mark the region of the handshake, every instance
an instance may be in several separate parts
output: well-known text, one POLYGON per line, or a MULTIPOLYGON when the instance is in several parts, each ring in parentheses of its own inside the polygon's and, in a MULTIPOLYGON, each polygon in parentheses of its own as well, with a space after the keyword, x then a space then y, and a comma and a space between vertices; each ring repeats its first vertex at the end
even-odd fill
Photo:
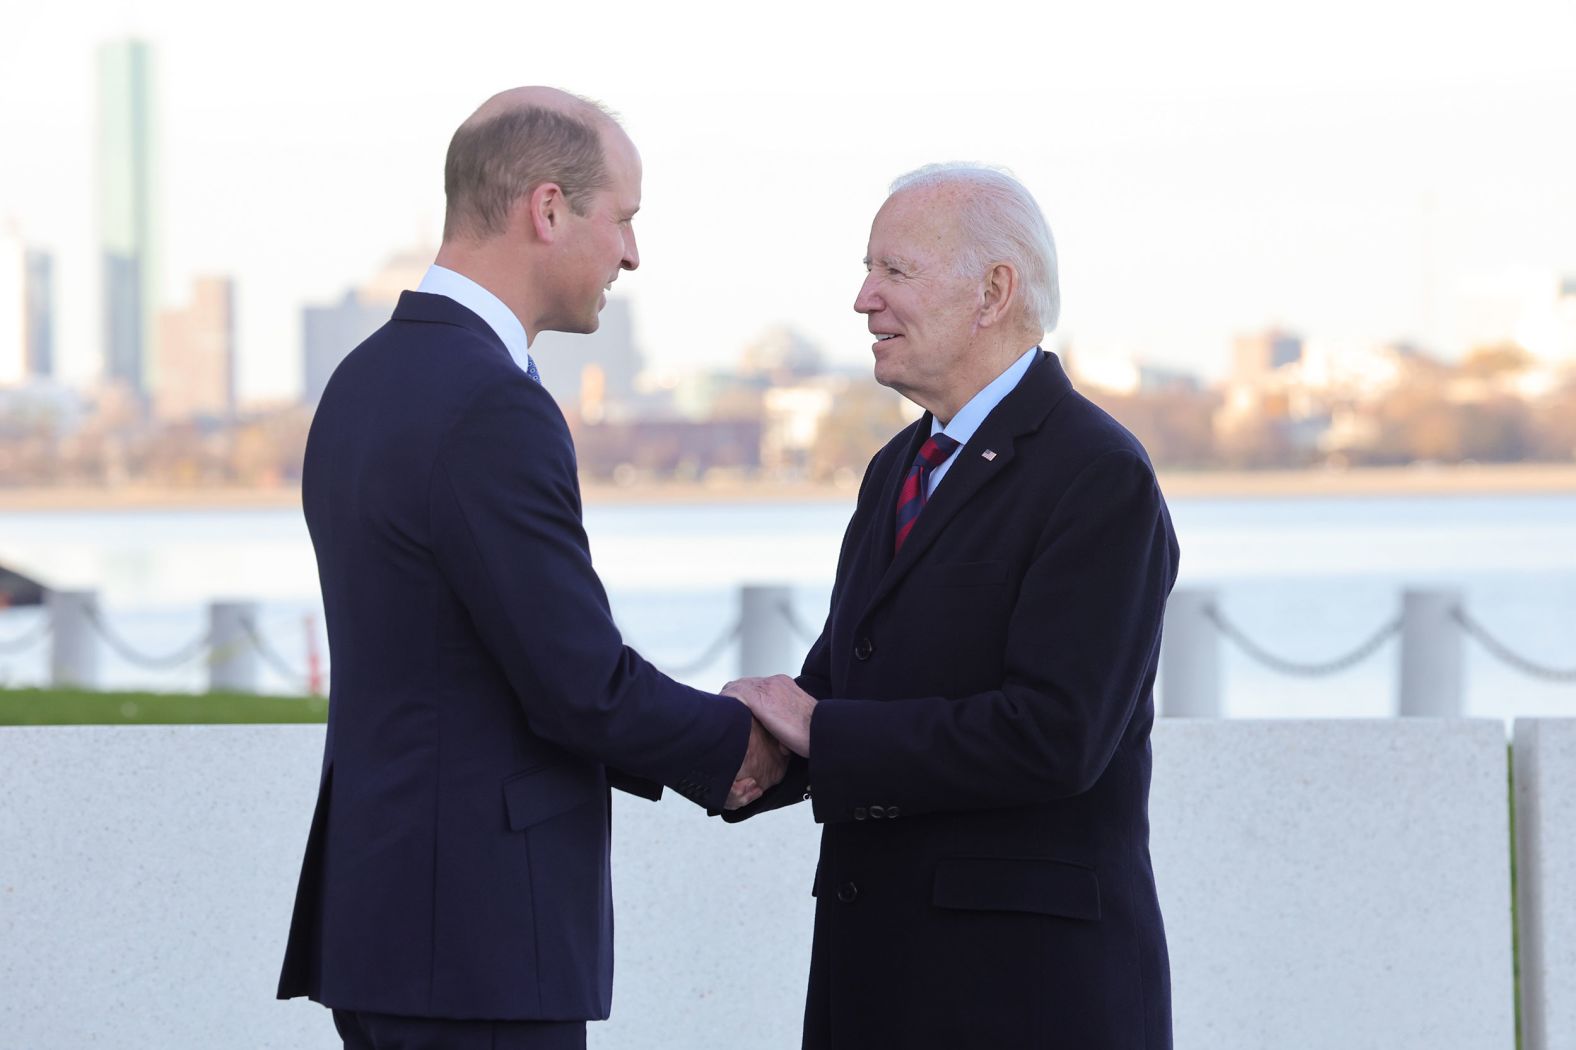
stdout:
POLYGON ((725 808, 735 810, 753 802, 784 778, 790 753, 808 758, 810 742, 810 724, 816 700, 799 688, 793 679, 783 674, 762 678, 744 678, 730 682, 722 688, 721 693, 743 702, 753 714, 749 740, 743 763, 732 785, 725 808))

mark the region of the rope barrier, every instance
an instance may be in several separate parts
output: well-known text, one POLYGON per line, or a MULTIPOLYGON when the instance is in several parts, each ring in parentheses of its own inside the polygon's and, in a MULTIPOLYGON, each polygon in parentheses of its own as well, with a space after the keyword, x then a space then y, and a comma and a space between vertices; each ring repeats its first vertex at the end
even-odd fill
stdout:
POLYGON ((1458 606, 1451 610, 1452 619, 1471 637, 1478 641, 1491 655, 1520 672, 1539 679, 1559 683, 1576 682, 1576 668, 1556 668, 1536 662, 1514 651, 1479 622, 1473 619, 1462 607, 1458 606))
POLYGON ((819 640, 820 632, 812 629, 799 618, 791 602, 784 601, 779 608, 780 613, 792 632, 806 645, 812 645, 819 640))
POLYGON ((177 668, 198 658, 207 650, 211 640, 211 632, 206 630, 197 639, 175 651, 164 655, 151 655, 140 651, 112 632, 95 607, 88 606, 83 609, 86 619, 103 641, 123 659, 144 669, 153 670, 169 670, 177 668))
POLYGON ((1224 636, 1235 644, 1249 657, 1281 673, 1303 677, 1319 677, 1331 675, 1346 670, 1369 657, 1393 636, 1400 632, 1402 621, 1399 616, 1384 624, 1369 638, 1351 652, 1328 661, 1310 662, 1295 661, 1271 653, 1248 637, 1243 631, 1225 617, 1215 605, 1211 604, 1204 607, 1204 615, 1224 636))
POLYGON ((308 676, 294 669, 262 636, 250 616, 243 616, 238 619, 247 638, 262 660, 276 673, 304 695, 310 692, 310 680, 308 676))
POLYGON ((714 662, 741 635, 743 626, 742 620, 736 620, 705 650, 696 658, 684 664, 664 668, 665 673, 673 677, 680 677, 699 672, 714 662))
POLYGON ((24 652, 40 642, 49 635, 52 627, 51 621, 47 617, 43 617, 35 624, 16 638, 0 640, 0 655, 12 655, 24 652))

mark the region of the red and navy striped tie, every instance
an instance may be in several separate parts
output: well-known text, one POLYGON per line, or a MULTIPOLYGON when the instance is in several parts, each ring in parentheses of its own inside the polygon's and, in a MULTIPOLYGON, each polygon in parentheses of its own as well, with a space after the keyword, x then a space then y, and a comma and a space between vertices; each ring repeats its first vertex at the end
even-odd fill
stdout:
POLYGON ((904 481, 897 500, 895 550, 900 550, 925 504, 929 477, 932 470, 948 459, 960 444, 957 440, 941 432, 936 432, 922 445, 904 481))

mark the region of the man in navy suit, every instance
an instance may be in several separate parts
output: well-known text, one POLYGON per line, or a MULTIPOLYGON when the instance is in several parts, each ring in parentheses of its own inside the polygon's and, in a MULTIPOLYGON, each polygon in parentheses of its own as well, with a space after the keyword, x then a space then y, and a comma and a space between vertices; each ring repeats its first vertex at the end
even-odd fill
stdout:
POLYGON ((1177 570, 1178 546, 1147 455, 1130 433, 1072 389, 1057 358, 1037 348, 1059 307, 1054 241, 1036 203, 1018 182, 992 169, 938 165, 899 179, 874 221, 856 310, 868 318, 876 378, 927 410, 870 462, 841 550, 828 619, 798 678, 745 679, 729 686, 797 756, 782 784, 731 820, 807 798, 824 827, 815 886, 817 903, 803 1042, 807 1050, 1002 1050, 1160 1050, 1171 1047, 1168 956, 1148 850, 1149 741, 1163 609, 1177 570))
POLYGON ((570 433, 526 349, 538 331, 594 332, 611 281, 639 264, 632 222, 640 201, 641 163, 632 143, 605 110, 561 92, 535 87, 495 95, 458 129, 447 152, 445 242, 418 291, 403 294, 389 323, 349 354, 329 382, 310 430, 303 481, 304 510, 317 557, 332 658, 331 700, 322 773, 278 995, 307 996, 330 1007, 346 1047, 361 1050, 554 1049, 585 1046, 585 1021, 610 1014, 613 928, 609 876, 609 785, 656 798, 665 783, 712 812, 744 803, 782 776, 782 754, 737 700, 692 690, 665 677, 622 643, 588 553, 570 433))

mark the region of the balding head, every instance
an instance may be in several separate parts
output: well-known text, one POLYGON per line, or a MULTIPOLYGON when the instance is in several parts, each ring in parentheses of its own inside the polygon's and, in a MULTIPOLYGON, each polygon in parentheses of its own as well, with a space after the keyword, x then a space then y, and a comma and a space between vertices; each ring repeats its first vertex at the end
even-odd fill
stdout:
POLYGON ((582 215, 587 196, 608 185, 608 173, 604 135, 623 135, 613 114, 593 101, 552 88, 536 86, 510 89, 488 99, 457 129, 449 146, 445 166, 446 215, 443 241, 484 241, 503 232, 510 208, 540 184, 558 184, 571 209, 582 215))
POLYGON ((1023 304, 1026 320, 1048 332, 1055 329, 1059 316, 1060 298, 1055 242, 1048 224, 1035 199, 1019 181, 1001 169, 966 163, 931 164, 901 176, 891 184, 890 193, 893 197, 906 192, 929 190, 937 192, 939 201, 951 211, 961 238, 958 264, 967 276, 978 276, 995 263, 1004 262, 1013 267, 1022 283, 1023 304))

